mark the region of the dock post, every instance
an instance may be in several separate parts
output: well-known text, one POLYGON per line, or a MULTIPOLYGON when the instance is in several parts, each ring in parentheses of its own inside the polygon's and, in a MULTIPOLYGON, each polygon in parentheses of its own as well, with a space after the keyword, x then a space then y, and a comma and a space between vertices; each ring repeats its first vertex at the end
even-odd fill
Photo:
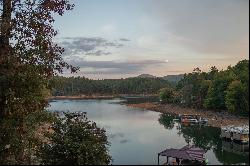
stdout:
POLYGON ((160 156, 158 152, 158 166, 159 164, 159 156, 160 156))

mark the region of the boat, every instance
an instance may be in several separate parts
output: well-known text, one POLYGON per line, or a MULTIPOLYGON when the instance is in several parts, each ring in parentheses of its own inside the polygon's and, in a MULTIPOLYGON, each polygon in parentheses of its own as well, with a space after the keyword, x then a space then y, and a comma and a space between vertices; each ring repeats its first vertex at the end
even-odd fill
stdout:
POLYGON ((231 125, 227 126, 221 127, 221 138, 229 139, 229 140, 233 141, 237 141, 243 143, 249 143, 249 126, 246 125, 242 126, 236 126, 231 125))
POLYGON ((203 124, 207 124, 208 120, 205 118, 203 118, 199 115, 191 115, 186 114, 182 115, 179 115, 180 122, 183 123, 196 123, 203 124))

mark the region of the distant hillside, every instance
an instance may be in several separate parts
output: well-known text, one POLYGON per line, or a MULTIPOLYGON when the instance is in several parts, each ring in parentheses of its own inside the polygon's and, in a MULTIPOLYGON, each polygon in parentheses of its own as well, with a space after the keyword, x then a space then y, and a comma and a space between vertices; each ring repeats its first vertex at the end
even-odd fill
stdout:
POLYGON ((169 75, 162 77, 163 79, 168 81, 172 83, 177 83, 183 78, 184 74, 180 74, 178 75, 169 75))
POLYGON ((174 75, 169 75, 161 77, 157 77, 149 74, 142 74, 136 77, 141 78, 158 78, 166 80, 171 83, 175 83, 173 84, 177 83, 183 78, 184 74, 174 75))
POLYGON ((105 95, 128 94, 136 94, 153 95, 158 93, 160 89, 164 88, 165 87, 171 86, 169 82, 168 81, 161 78, 143 78, 137 77, 122 79, 112 79, 96 80, 92 80, 87 78, 81 77, 68 77, 56 76, 50 80, 50 84, 53 88, 52 95, 55 96, 81 95, 88 95, 86 96, 95 95, 101 95, 99 94, 105 95))
POLYGON ((156 78, 158 77, 148 74, 142 74, 137 77, 141 78, 156 78))

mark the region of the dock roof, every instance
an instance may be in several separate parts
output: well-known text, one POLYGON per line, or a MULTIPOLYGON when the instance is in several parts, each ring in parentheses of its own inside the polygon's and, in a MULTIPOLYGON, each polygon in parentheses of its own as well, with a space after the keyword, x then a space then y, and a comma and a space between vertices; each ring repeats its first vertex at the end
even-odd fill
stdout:
POLYGON ((158 155, 163 156, 171 157, 175 158, 191 160, 195 161, 193 160, 203 161, 205 160, 204 155, 206 152, 206 151, 197 147, 191 146, 186 146, 180 149, 176 149, 170 148, 172 149, 167 149, 159 153, 158 155))

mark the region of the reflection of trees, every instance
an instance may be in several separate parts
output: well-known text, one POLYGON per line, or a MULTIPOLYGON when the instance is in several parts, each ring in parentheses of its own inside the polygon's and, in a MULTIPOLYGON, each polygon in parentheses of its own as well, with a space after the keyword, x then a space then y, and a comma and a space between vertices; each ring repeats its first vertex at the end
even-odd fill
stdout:
MULTIPOLYGON (((208 150, 212 147, 216 147, 219 145, 220 139, 220 130, 221 129, 212 127, 195 125, 189 126, 185 126, 180 124, 176 127, 179 131, 178 133, 182 134, 188 144, 189 143, 192 141, 194 145, 204 149, 208 150)), ((161 114, 159 119, 159 123, 165 127, 167 129, 173 129, 175 122, 174 123, 175 116, 174 116, 170 114, 161 114)))
POLYGON ((174 125, 174 123, 173 119, 175 118, 173 115, 169 114, 160 114, 160 116, 158 120, 161 125, 162 125, 167 129, 173 129, 174 125))
POLYGON ((183 124, 180 128, 184 138, 190 138, 195 146, 208 150, 212 149, 210 148, 213 147, 217 148, 219 141, 220 143, 220 130, 221 129, 212 127, 195 125, 189 126, 183 126, 183 124))
MULTIPOLYGON (((240 150, 237 154, 237 149, 233 149, 236 151, 234 152, 226 150, 222 150, 222 148, 225 148, 226 145, 221 144, 224 146, 222 147, 222 146, 214 150, 216 156, 218 160, 224 164, 229 165, 243 163, 247 163, 248 166, 249 164, 249 149, 248 152, 240 152, 240 150)), ((227 142, 227 144, 233 144, 237 146, 247 146, 245 145, 238 144, 231 142, 227 142)), ((234 148, 233 146, 232 148, 234 148)))
MULTIPOLYGON (((212 127, 204 126, 192 125, 194 126, 183 126, 183 124, 180 128, 181 131, 185 140, 189 141, 190 140, 185 138, 191 138, 192 141, 194 145, 199 147, 208 150, 212 149, 215 153, 216 157, 221 163, 226 164, 234 164, 245 163, 249 163, 249 157, 246 153, 238 154, 236 153, 223 150, 222 152, 222 147, 223 149, 222 141, 220 138, 220 130, 221 129, 212 127)), ((237 145, 240 146, 244 146, 242 145, 237 145)))
MULTIPOLYGON (((234 164, 245 163, 249 164, 249 157, 246 152, 239 153, 231 152, 223 150, 222 149, 224 145, 223 146, 222 141, 220 138, 220 128, 216 128, 207 126, 193 125, 188 125, 180 124, 180 122, 176 128, 178 131, 178 135, 182 135, 187 143, 187 144, 191 144, 191 143, 196 146, 202 148, 206 150, 213 150, 217 159, 222 163, 225 164, 234 164)), ((173 129, 175 121, 174 123, 173 119, 176 118, 170 114, 161 114, 159 119, 159 123, 163 125, 167 130, 173 129)), ((237 151, 237 148, 233 150, 237 151)), ((236 145, 239 146, 244 146, 242 145, 236 145)))

